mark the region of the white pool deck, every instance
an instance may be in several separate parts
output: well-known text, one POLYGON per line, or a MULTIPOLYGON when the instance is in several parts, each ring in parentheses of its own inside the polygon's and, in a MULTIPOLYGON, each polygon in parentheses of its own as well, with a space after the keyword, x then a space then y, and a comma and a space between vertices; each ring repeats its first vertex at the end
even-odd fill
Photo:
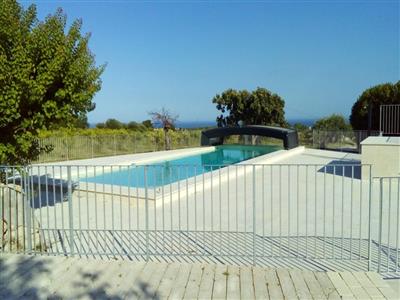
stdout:
MULTIPOLYGON (((141 191, 124 191, 124 187, 115 187, 102 193, 93 193, 84 185, 73 192, 71 204, 67 201, 35 209, 35 214, 44 233, 49 253, 62 253, 69 247, 71 234, 68 212, 72 212, 73 229, 75 241, 75 251, 87 257, 97 257, 100 250, 107 256, 133 260, 142 260, 144 253, 141 247, 145 241, 144 230, 152 230, 151 237, 152 259, 170 262, 175 261, 241 264, 253 264, 252 255, 247 246, 253 244, 258 248, 257 264, 265 266, 282 266, 305 268, 311 270, 366 270, 367 264, 365 257, 369 250, 367 241, 369 232, 368 220, 370 199, 367 179, 321 173, 319 167, 304 169, 296 174, 296 165, 326 165, 338 163, 360 163, 359 154, 300 148, 288 151, 282 150, 244 162, 237 174, 231 167, 214 171, 199 182, 183 182, 179 189, 166 190, 156 189, 148 191, 151 200, 146 204, 141 191), (281 260, 275 257, 283 257, 282 249, 290 256, 295 252, 307 256, 306 260, 287 259, 281 260), (292 165, 290 176, 287 168, 277 165, 292 165), (328 260, 315 258, 315 256, 329 258, 328 260), (170 253, 171 255, 157 255, 157 253, 170 253), (252 181, 254 177, 254 195, 252 181)), ((188 154, 210 151, 214 147, 207 147, 152 153, 136 154, 38 165, 45 168, 52 165, 64 166, 129 165, 133 163, 148 163, 155 159, 174 158, 188 154)), ((392 227, 388 235, 382 236, 382 242, 389 247, 381 259, 387 268, 393 270, 398 263, 399 252, 391 250, 397 247, 399 230, 392 227)), ((371 199, 371 237, 375 242, 378 238, 378 189, 373 187, 371 199)), ((383 211, 383 218, 391 221, 395 227, 399 209, 395 205, 383 211)), ((378 245, 373 242, 371 255, 376 265, 378 257, 378 245)))
POLYGON ((199 263, 192 264, 178 263, 135 262, 57 257, 16 255, 4 255, 0 256, 0 299, 170 299, 322 299, 398 299, 400 294, 397 286, 383 280, 376 272, 317 272, 302 270, 279 268, 268 268, 199 263))

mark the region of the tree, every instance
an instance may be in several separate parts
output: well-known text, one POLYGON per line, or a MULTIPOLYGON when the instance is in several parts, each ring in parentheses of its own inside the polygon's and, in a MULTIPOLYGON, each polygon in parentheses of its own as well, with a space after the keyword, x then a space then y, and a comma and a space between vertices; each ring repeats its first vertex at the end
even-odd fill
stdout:
POLYGON ((372 119, 371 130, 379 130, 380 109, 380 105, 385 104, 400 104, 400 80, 395 83, 388 83, 377 85, 368 89, 364 91, 354 104, 352 108, 350 119, 350 123, 354 130, 368 130, 368 116, 369 106, 371 106, 372 119))
POLYGON ((142 125, 134 121, 131 121, 126 124, 126 128, 130 130, 138 130, 141 126, 142 125))
POLYGON ((313 127, 313 129, 319 130, 332 131, 337 131, 350 130, 351 128, 347 121, 346 120, 342 115, 336 114, 332 114, 332 115, 320 119, 316 121, 313 127))
POLYGON ((152 121, 150 120, 144 120, 142 123, 143 126, 147 129, 152 129, 153 127, 152 121))
POLYGON ((124 128, 125 125, 121 122, 115 119, 111 118, 111 119, 106 120, 105 124, 105 128, 112 129, 120 129, 124 128))
POLYGON ((89 128, 89 125, 87 116, 82 114, 83 115, 80 115, 72 125, 73 127, 82 129, 89 128))
POLYGON ((296 123, 291 127, 294 129, 298 132, 298 138, 301 145, 308 145, 312 146, 313 134, 312 128, 301 123, 296 123))
POLYGON ((159 125, 163 128, 164 134, 164 144, 165 150, 170 150, 171 148, 171 143, 169 133, 168 135, 169 130, 174 130, 175 126, 175 123, 178 118, 178 115, 174 115, 166 109, 162 107, 161 111, 157 112, 150 112, 149 115, 151 116, 154 123, 159 125))
POLYGON ((90 51, 88 45, 90 35, 81 35, 81 20, 76 20, 66 29, 67 16, 59 8, 53 15, 49 15, 44 21, 38 21, 35 4, 25 9, 14 0, 0 0, 0 159, 0 163, 17 164, 25 164, 38 157, 40 152, 50 150, 39 145, 37 140, 37 136, 40 130, 50 128, 55 125, 72 126, 76 120, 84 116, 95 107, 92 101, 94 94, 101 89, 100 76, 104 70, 104 66, 96 67, 94 56, 90 51))
POLYGON ((333 114, 329 116, 322 118, 316 121, 313 127, 316 131, 313 134, 316 140, 319 144, 319 148, 323 149, 326 148, 329 143, 336 143, 341 140, 345 137, 341 131, 351 130, 351 127, 343 116, 338 114, 333 114))
POLYGON ((257 89, 251 92, 244 90, 240 90, 228 89, 221 94, 217 94, 211 101, 216 104, 216 108, 222 113, 217 118, 217 123, 219 127, 238 126, 240 121, 247 125, 258 125, 287 126, 287 122, 285 121, 284 110, 285 101, 281 97, 264 88, 257 87, 257 89))

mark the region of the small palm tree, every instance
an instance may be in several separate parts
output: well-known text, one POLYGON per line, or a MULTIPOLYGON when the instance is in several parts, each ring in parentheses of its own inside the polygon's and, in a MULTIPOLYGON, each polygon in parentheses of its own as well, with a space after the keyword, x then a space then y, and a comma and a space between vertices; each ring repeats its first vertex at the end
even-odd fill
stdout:
POLYGON ((162 107, 161 111, 151 112, 148 114, 151 116, 153 123, 161 125, 164 131, 164 144, 165 150, 170 150, 171 148, 171 141, 168 133, 170 129, 172 131, 175 127, 175 123, 178 118, 178 115, 174 115, 168 110, 162 107))

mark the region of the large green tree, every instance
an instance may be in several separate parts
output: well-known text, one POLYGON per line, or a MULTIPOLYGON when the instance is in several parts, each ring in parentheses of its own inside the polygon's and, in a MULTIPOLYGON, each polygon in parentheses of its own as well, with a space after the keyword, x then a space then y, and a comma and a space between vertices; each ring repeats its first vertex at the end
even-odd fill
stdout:
POLYGON ((394 83, 388 83, 377 85, 368 89, 364 91, 354 104, 352 110, 350 118, 350 122, 354 130, 368 130, 368 118, 369 106, 371 106, 372 111, 371 130, 379 130, 380 105, 385 104, 400 104, 400 81, 394 83))
POLYGON ((346 119, 342 115, 336 114, 332 114, 332 115, 320 119, 316 121, 313 127, 313 129, 319 130, 334 131, 339 131, 350 130, 351 128, 346 119))
POLYGON ((217 118, 217 123, 219 127, 234 126, 238 126, 240 121, 247 125, 262 125, 287 126, 284 114, 284 108, 285 102, 279 95, 275 94, 264 88, 257 87, 257 89, 251 92, 244 90, 239 90, 229 89, 220 94, 217 94, 211 101, 215 103, 217 108, 221 113, 217 118))
POLYGON ((66 25, 67 18, 60 8, 42 22, 37 19, 36 6, 32 5, 25 9, 14 0, 0 0, 0 154, 0 163, 17 164, 27 163, 38 156, 45 149, 39 146, 36 138, 40 130, 60 126, 73 126, 80 120, 84 120, 87 113, 94 109, 93 97, 101 86, 100 76, 104 70, 104 66, 96 66, 94 56, 88 48, 89 34, 81 35, 81 20, 75 20, 68 29, 66 25))

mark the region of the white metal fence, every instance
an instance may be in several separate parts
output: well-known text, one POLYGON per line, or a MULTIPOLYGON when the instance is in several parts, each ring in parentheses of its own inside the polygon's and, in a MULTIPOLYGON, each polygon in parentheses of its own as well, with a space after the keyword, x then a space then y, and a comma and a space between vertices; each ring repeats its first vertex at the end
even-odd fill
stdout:
MULTIPOLYGON (((120 155, 164 150, 164 139, 160 136, 153 136, 146 134, 129 134, 124 135, 108 135, 86 136, 49 137, 38 140, 40 147, 51 146, 53 150, 48 153, 42 153, 36 162, 53 162, 92 158, 99 157, 120 155)), ((379 131, 373 131, 369 133, 366 131, 345 131, 307 130, 303 132, 299 132, 300 144, 310 147, 321 149, 327 149, 351 152, 361 152, 360 142, 370 135, 376 136, 379 135, 379 131)), ((192 147, 198 147, 200 143, 200 131, 189 131, 191 132, 177 133, 172 139, 172 149, 192 147)), ((273 144, 277 142, 267 138, 264 142, 262 138, 258 140, 263 144, 273 144)), ((237 142, 233 136, 228 142, 237 142)))
POLYGON ((361 147, 360 143, 369 136, 379 136, 380 132, 379 131, 353 130, 341 131, 319 130, 313 130, 313 148, 339 151, 348 152, 352 152, 361 153, 361 147))
POLYGON ((30 166, 23 168, 3 167, 0 194, 2 225, 1 251, 130 259, 199 261, 270 266, 289 266, 321 270, 377 270, 384 273, 398 274, 399 269, 399 178, 387 179, 371 179, 371 166, 334 161, 327 165, 261 165, 239 164, 227 166, 217 165, 193 165, 175 166, 169 165, 127 166, 30 166))
POLYGON ((400 135, 400 104, 393 104, 389 105, 381 105, 380 108, 379 130, 382 134, 389 135, 400 135))
MULTIPOLYGON (((52 147, 52 151, 45 153, 41 153, 37 162, 48 162, 63 161, 81 159, 129 154, 164 150, 164 139, 159 135, 150 135, 147 133, 139 133, 137 134, 103 135, 89 136, 73 136, 57 137, 55 136, 39 139, 39 145, 42 147, 48 146, 52 147)), ((172 137, 171 145, 172 149, 184 148, 198 146, 200 142, 200 131, 193 131, 191 132, 181 132, 172 137)))

